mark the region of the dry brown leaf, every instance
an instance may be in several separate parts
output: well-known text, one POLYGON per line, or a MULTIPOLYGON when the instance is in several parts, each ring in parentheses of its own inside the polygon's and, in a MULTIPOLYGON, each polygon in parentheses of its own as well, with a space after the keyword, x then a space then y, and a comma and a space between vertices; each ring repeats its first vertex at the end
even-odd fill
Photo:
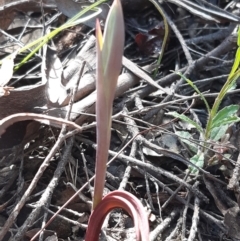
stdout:
MULTIPOLYGON (((71 0, 68 1, 64 0, 55 0, 58 10, 64 14, 66 16, 70 18, 74 16, 84 9, 83 8, 88 6, 92 4, 87 1, 82 1, 79 3, 75 2, 71 0)), ((98 7, 100 7, 102 11, 97 17, 98 18, 105 21, 109 10, 109 6, 106 4, 102 4, 98 7)), ((95 17, 83 23, 86 25, 95 29, 96 17, 95 17)), ((92 14, 91 10, 89 13, 83 15, 86 16, 92 14)))
MULTIPOLYGON (((30 11, 34 11, 39 10, 40 12, 41 6, 41 1, 39 0, 36 1, 32 0, 6 0, 0 0, 0 27, 2 30, 6 30, 12 22, 15 16, 16 12, 16 10, 19 11, 25 12, 30 11)), ((55 1, 53 0, 44 0, 43 3, 43 8, 46 10, 50 10, 55 8, 55 1)))
POLYGON ((45 76, 47 85, 46 86, 46 91, 48 99, 48 100, 52 106, 59 106, 66 97, 67 93, 63 85, 62 84, 62 79, 63 67, 61 62, 56 53, 55 49, 48 47, 46 58, 46 68, 45 66, 46 72, 42 74, 44 79, 44 74, 45 76))
POLYGON ((0 97, 5 96, 7 96, 11 93, 9 92, 15 88, 13 87, 6 87, 8 86, 4 87, 0 86, 0 97))
POLYGON ((180 0, 182 1, 176 0, 167 0, 167 1, 175 4, 182 8, 186 9, 187 10, 193 14, 200 17, 201 18, 209 21, 220 22, 228 21, 233 22, 238 22, 239 24, 240 19, 239 17, 226 10, 219 7, 210 3, 207 1, 202 0, 198 0, 196 4, 193 0, 180 0))

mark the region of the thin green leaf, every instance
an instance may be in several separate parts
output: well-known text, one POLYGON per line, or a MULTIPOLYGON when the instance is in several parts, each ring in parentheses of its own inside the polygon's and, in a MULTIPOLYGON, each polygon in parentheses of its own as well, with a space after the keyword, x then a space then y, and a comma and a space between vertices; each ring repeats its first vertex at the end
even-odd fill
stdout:
POLYGON ((229 77, 228 81, 230 84, 235 83, 238 78, 239 78, 240 74, 240 69, 239 69, 230 77, 229 77))
POLYGON ((227 106, 220 110, 213 119, 212 121, 212 125, 211 128, 217 127, 218 126, 223 125, 223 121, 229 119, 230 121, 232 116, 236 114, 239 109, 239 105, 229 105, 231 106, 227 106))
POLYGON ((229 78, 231 78, 238 68, 239 67, 240 59, 240 48, 238 48, 236 53, 234 63, 232 67, 231 71, 229 75, 229 78))
POLYGON ((195 84, 189 79, 188 79, 183 75, 179 72, 177 74, 187 82, 196 92, 200 95, 202 100, 203 100, 208 111, 209 114, 210 112, 210 108, 208 103, 206 99, 202 94, 195 84))
POLYGON ((221 139, 225 134, 229 126, 230 125, 221 125, 223 126, 216 127, 211 130, 210 135, 210 139, 214 141, 217 141, 221 139))
POLYGON ((240 46, 240 27, 238 25, 238 35, 237 44, 239 48, 240 46))
MULTIPOLYGON (((46 35, 28 44, 19 50, 19 54, 29 49, 34 46, 36 46, 35 47, 14 69, 15 71, 18 69, 32 57, 36 52, 50 40, 56 35, 65 29, 71 27, 95 17, 101 12, 99 8, 97 12, 94 12, 90 15, 82 18, 80 19, 81 16, 89 11, 94 9, 100 4, 106 1, 107 0, 100 0, 96 2, 85 8, 84 9, 61 26, 55 29, 46 35)), ((0 60, 0 64, 2 63, 0 60)))
POLYGON ((194 121, 187 117, 186 115, 182 114, 178 114, 178 113, 174 111, 175 112, 169 112, 165 114, 170 115, 176 118, 178 118, 184 121, 193 125, 199 132, 204 133, 204 132, 201 126, 199 125, 194 121))
POLYGON ((240 29, 238 26, 238 35, 237 42, 238 48, 236 52, 235 57, 234 63, 232 67, 231 71, 228 78, 230 79, 239 67, 240 61, 240 29))

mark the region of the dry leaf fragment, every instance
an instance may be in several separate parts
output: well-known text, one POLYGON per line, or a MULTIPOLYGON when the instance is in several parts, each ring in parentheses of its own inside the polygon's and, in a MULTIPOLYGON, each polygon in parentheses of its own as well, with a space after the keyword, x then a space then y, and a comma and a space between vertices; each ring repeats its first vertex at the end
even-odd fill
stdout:
POLYGON ((18 52, 19 51, 15 51, 14 53, 7 57, 2 60, 2 63, 0 71, 0 86, 5 86, 10 80, 12 78, 14 65, 14 60, 18 52))
MULTIPOLYGON (((58 10, 68 17, 71 18, 77 14, 85 8, 92 4, 87 1, 75 2, 71 0, 68 1, 64 0, 55 0, 58 10)), ((106 4, 100 4, 102 5, 98 8, 101 8, 101 11, 97 17, 98 17, 98 19, 105 21, 109 10, 109 6, 106 4)), ((83 23, 84 24, 92 28, 95 28, 96 17, 93 18, 88 20, 83 23)), ((92 13, 88 13, 83 16, 85 16, 90 14, 92 13)))
POLYGON ((10 87, 6 86, 7 87, 1 87, 0 85, 0 97, 4 96, 8 96, 10 93, 10 91, 14 89, 14 87, 10 87))
POLYGON ((59 107, 60 105, 67 96, 67 92, 65 88, 62 84, 62 77, 63 67, 61 62, 57 55, 57 54, 54 48, 52 48, 48 47, 46 57, 46 68, 45 66, 46 73, 43 73, 45 79, 46 78, 47 83, 46 87, 46 91, 48 99, 48 100, 52 106, 57 106, 59 107))

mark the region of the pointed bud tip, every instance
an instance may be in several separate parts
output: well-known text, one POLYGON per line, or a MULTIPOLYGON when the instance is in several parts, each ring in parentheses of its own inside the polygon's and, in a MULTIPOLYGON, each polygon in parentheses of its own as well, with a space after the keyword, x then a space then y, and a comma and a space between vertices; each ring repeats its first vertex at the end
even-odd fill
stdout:
POLYGON ((103 38, 102 34, 101 27, 99 20, 100 19, 96 19, 96 35, 97 43, 99 47, 100 50, 102 50, 103 46, 103 38))

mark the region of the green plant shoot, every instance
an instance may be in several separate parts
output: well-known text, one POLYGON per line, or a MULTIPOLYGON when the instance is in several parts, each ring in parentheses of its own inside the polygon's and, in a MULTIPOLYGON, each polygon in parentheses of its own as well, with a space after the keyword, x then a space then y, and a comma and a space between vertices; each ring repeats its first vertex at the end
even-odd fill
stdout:
MULTIPOLYGON (((197 123, 189 118, 183 114, 182 115, 175 112, 169 112, 168 114, 180 119, 193 125, 199 132, 203 136, 205 148, 198 150, 195 148, 189 147, 193 150, 197 153, 190 159, 191 162, 198 166, 202 168, 204 164, 204 155, 206 147, 210 145, 206 144, 209 140, 216 141, 220 140, 225 134, 229 126, 230 125, 240 121, 240 119, 236 114, 239 109, 239 105, 231 105, 225 107, 219 111, 219 107, 223 99, 227 93, 235 84, 240 75, 240 71, 239 67, 240 63, 240 28, 238 28, 238 37, 237 41, 238 49, 237 49, 233 66, 227 80, 220 91, 211 109, 207 101, 203 95, 192 81, 188 79, 180 73, 178 73, 200 96, 204 102, 209 115, 205 131, 198 123, 197 123)), ((187 136, 187 133, 180 132, 181 136, 187 136)), ((195 168, 191 169, 196 172, 195 168)), ((188 144, 187 140, 184 142, 188 144)))
POLYGON ((105 183, 106 167, 108 156, 108 150, 110 145, 111 127, 112 106, 114 98, 118 77, 121 69, 124 44, 124 26, 122 9, 120 1, 115 0, 109 12, 106 22, 104 36, 102 34, 100 24, 98 19, 96 25, 97 51, 97 80, 96 84, 97 90, 97 101, 96 105, 97 125, 97 142, 96 165, 95 173, 96 173, 94 188, 93 205, 93 210, 102 199, 103 191, 105 183))
POLYGON ((103 199, 103 191, 105 183, 106 169, 108 154, 108 150, 110 145, 111 129, 111 124, 112 106, 119 73, 121 69, 124 44, 124 25, 122 9, 120 0, 114 0, 108 15, 106 22, 104 36, 102 34, 99 21, 96 22, 97 54, 97 79, 96 83, 97 89, 96 114, 97 118, 97 145, 96 160, 95 177, 93 201, 93 209, 88 224, 85 240, 88 241, 97 241, 99 237, 99 233, 103 222, 107 214, 112 210, 116 208, 123 208, 133 219, 136 232, 136 237, 137 241, 149 241, 149 229, 148 218, 144 209, 140 201, 135 196, 128 192, 124 191, 115 191, 108 193, 103 199))

